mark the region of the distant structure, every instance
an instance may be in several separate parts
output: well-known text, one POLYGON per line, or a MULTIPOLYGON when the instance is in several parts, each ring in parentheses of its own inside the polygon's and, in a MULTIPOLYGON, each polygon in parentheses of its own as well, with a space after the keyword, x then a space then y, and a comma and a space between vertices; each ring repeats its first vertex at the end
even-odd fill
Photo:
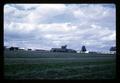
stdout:
POLYGON ((9 50, 12 51, 19 50, 19 47, 10 47, 9 50))
POLYGON ((32 51, 32 49, 28 49, 28 51, 32 51))
POLYGON ((40 52, 50 52, 47 50, 39 49, 35 49, 35 51, 40 52))
POLYGON ((97 52, 91 51, 90 50, 89 54, 99 54, 97 52))
POLYGON ((18 49, 21 51, 25 51, 26 50, 22 48, 18 49))
POLYGON ((49 51, 52 52, 61 52, 72 53, 76 53, 76 51, 72 49, 67 49, 67 45, 63 45, 65 46, 61 46, 61 48, 53 48, 49 51))

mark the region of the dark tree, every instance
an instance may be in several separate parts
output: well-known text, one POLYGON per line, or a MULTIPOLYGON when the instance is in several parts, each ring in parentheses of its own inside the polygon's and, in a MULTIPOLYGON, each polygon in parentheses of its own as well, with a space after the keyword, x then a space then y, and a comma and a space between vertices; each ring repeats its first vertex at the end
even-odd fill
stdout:
POLYGON ((111 46, 110 51, 116 51, 116 47, 112 47, 111 46))
POLYGON ((84 46, 83 45, 81 51, 84 52, 86 51, 86 47, 84 46))
POLYGON ((19 50, 19 48, 18 47, 14 47, 15 50, 19 50))
POLYGON ((12 51, 14 50, 14 47, 10 47, 9 50, 12 51))
POLYGON ((65 45, 60 47, 63 49, 66 49, 67 47, 67 45, 65 45))
POLYGON ((9 50, 11 51, 15 50, 19 50, 19 48, 17 47, 10 47, 9 50))

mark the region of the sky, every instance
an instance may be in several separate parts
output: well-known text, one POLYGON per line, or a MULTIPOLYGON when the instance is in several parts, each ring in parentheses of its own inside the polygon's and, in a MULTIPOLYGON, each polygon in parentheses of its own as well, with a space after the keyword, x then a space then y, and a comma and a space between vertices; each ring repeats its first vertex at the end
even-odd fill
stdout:
POLYGON ((52 48, 59 48, 63 45, 67 45, 67 48, 71 49, 80 50, 83 45, 85 45, 87 50, 92 51, 109 51, 109 50, 111 46, 116 46, 116 9, 115 4, 5 4, 4 7, 4 46, 8 46, 8 47, 12 46, 16 46, 18 47, 28 49, 26 48, 37 49, 44 49, 49 50, 52 48))

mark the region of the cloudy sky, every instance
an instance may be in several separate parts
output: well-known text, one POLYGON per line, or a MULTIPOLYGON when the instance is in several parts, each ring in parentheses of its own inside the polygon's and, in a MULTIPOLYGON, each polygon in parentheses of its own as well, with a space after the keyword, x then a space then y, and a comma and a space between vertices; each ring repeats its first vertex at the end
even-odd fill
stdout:
POLYGON ((7 46, 17 46, 23 48, 30 48, 34 49, 37 48, 44 49, 48 49, 48 50, 54 47, 59 47, 62 45, 68 45, 68 48, 79 50, 81 49, 82 45, 86 45, 87 50, 102 51, 108 51, 111 46, 115 46, 116 44, 116 8, 114 4, 5 4, 4 7, 4 45, 7 46))

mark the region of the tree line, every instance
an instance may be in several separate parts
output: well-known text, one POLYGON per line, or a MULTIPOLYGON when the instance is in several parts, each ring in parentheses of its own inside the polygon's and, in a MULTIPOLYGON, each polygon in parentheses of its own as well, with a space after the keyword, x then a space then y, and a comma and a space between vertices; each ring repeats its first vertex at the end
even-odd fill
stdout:
MULTIPOLYGON (((11 50, 9 51, 19 50, 23 50, 25 49, 21 49, 18 47, 12 47, 6 48, 8 47, 4 46, 4 50, 7 49, 11 50)), ((82 46, 80 51, 84 53, 85 52, 87 51, 86 46, 84 45, 82 46)), ((116 47, 115 46, 111 46, 113 47, 110 47, 109 51, 116 51, 116 47)), ((66 44, 65 46, 61 46, 62 49, 64 49, 68 46, 66 44)), ((33 49, 28 49, 26 50, 31 51, 33 49)))

